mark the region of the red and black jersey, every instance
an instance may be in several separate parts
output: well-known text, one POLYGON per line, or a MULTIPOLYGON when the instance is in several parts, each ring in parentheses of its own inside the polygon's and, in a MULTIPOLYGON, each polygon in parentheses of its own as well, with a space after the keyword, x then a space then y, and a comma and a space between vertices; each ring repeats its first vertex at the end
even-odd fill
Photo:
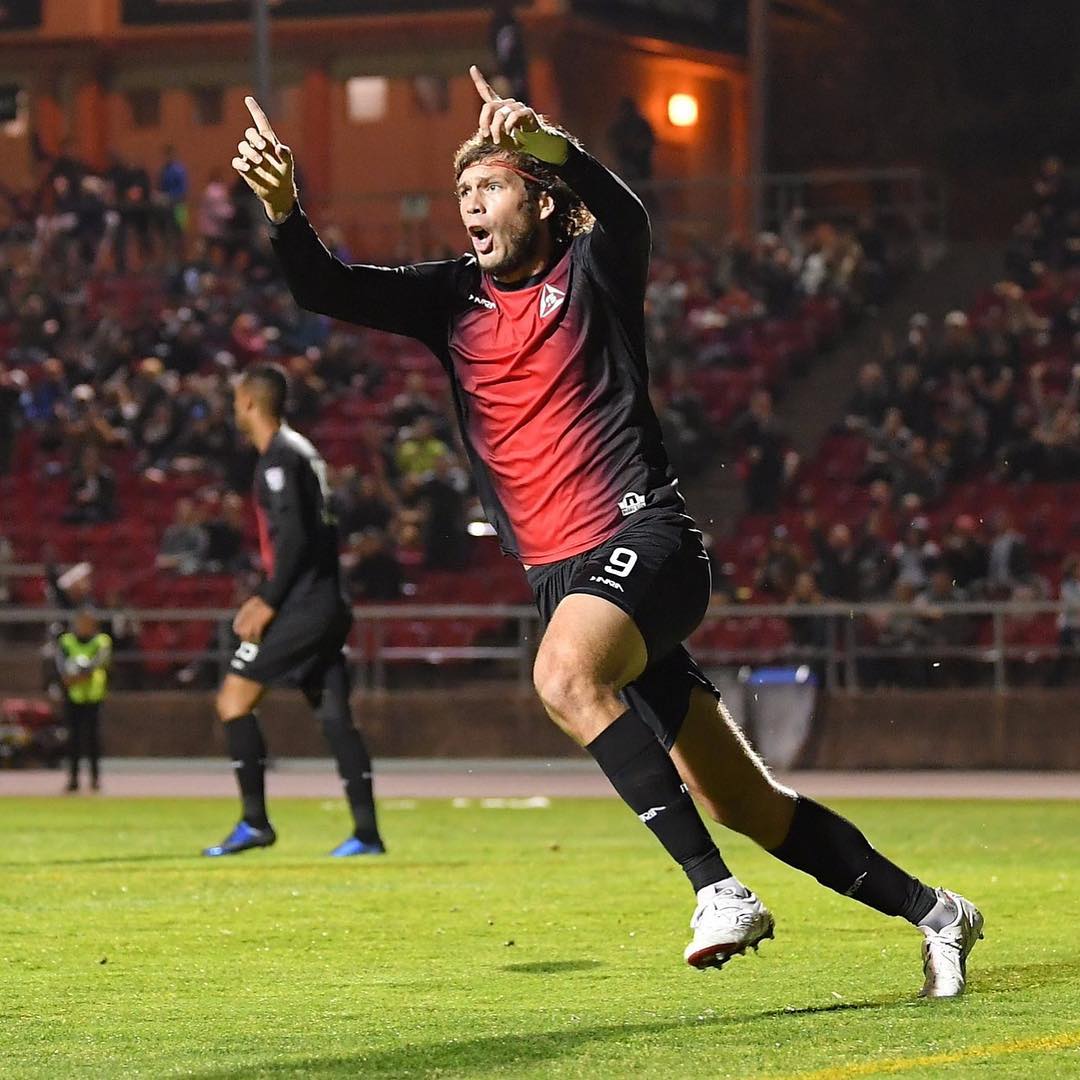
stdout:
POLYGON ((339 319, 416 338, 433 350, 451 379, 456 410, 481 499, 505 551, 530 564, 550 563, 589 550, 618 532, 627 516, 654 508, 682 511, 683 505, 649 399, 643 307, 651 240, 648 217, 640 201, 622 182, 588 154, 571 145, 567 162, 557 170, 597 218, 592 232, 576 237, 541 276, 511 286, 501 285, 480 269, 474 256, 397 268, 342 264, 326 251, 299 206, 273 233, 273 243, 297 302, 303 307, 339 319))
POLYGON ((283 423, 257 462, 254 480, 254 496, 264 580, 256 592, 275 610, 342 604, 337 528, 329 504, 325 464, 310 441, 283 423))

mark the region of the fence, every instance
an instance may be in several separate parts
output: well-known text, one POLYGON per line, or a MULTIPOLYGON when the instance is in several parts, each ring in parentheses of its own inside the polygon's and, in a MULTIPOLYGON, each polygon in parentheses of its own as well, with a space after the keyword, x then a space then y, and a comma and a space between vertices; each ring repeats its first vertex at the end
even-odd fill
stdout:
MULTIPOLYGON (((946 233, 947 193, 940 178, 921 169, 897 168, 869 170, 838 170, 745 177, 716 177, 654 181, 641 185, 639 192, 650 209, 657 240, 675 246, 684 241, 719 245, 732 233, 744 230, 749 209, 760 188, 765 228, 779 231, 797 209, 818 221, 850 220, 872 211, 882 224, 906 232, 921 255, 930 262, 943 250, 946 233)), ((332 222, 340 227, 362 258, 364 252, 395 253, 403 260, 416 260, 440 251, 457 252, 463 248, 463 234, 456 203, 447 188, 364 195, 340 195, 314 202, 311 208, 321 224, 332 222)))
MULTIPOLYGON (((945 685, 985 685, 1001 692, 1018 683, 1080 682, 1080 628, 1068 646, 1059 645, 1059 619, 1069 613, 1059 602, 1029 602, 902 605, 891 603, 796 605, 713 605, 690 644, 694 655, 706 668, 811 665, 826 688, 854 693, 861 688, 884 685, 935 688, 945 685)), ((527 687, 541 627, 534 608, 515 605, 385 605, 358 607, 348 650, 359 687, 386 691, 393 669, 458 667, 478 677, 509 679, 527 687)), ((103 612, 105 618, 116 617, 137 648, 118 647, 115 658, 118 668, 139 666, 146 687, 183 685, 182 671, 194 668, 202 681, 216 682, 226 673, 234 642, 231 632, 232 610, 151 609, 103 612)), ((69 612, 44 609, 0 609, 0 636, 9 642, 8 655, 17 657, 19 641, 28 649, 48 640, 48 627, 69 617, 69 612)))

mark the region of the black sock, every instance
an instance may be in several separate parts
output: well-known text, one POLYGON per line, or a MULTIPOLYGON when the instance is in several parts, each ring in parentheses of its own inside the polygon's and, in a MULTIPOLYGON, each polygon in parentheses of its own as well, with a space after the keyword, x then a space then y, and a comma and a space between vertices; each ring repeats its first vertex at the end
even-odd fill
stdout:
POLYGON ((647 826, 684 871, 696 891, 731 876, 666 750, 648 727, 632 710, 627 710, 586 747, 622 798, 647 826))
POLYGON ((345 793, 354 821, 354 834, 362 843, 373 844, 381 842, 377 826, 372 784, 372 774, 370 758, 361 735, 352 723, 326 734, 335 757, 339 774, 343 780, 345 793))
POLYGON ((899 916, 916 925, 927 915, 937 901, 935 892, 876 851, 853 824, 826 807, 804 796, 799 796, 788 836, 771 854, 791 866, 811 875, 821 884, 843 895, 849 896, 887 915, 899 916))
POLYGON ((265 829, 269 827, 266 811, 264 782, 266 755, 266 746, 255 713, 248 713, 225 723, 226 739, 241 796, 243 821, 255 828, 265 829))
POLYGON ((321 686, 309 693, 308 699, 315 711, 336 761, 338 772, 344 783, 345 794, 354 820, 354 836, 365 844, 381 843, 377 825, 372 786, 372 771, 370 757, 361 734, 353 724, 349 699, 349 685, 347 671, 343 662, 333 666, 325 675, 321 686))

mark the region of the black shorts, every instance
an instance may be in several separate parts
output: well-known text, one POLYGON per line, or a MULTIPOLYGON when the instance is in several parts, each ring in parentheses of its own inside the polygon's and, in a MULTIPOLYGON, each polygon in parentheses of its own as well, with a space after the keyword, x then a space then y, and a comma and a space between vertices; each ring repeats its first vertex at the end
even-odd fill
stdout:
POLYGON ((317 604, 311 607, 281 611, 271 622, 260 643, 240 642, 230 662, 230 672, 263 685, 290 685, 304 689, 320 685, 327 670, 340 659, 353 622, 351 610, 345 604, 333 606, 317 604))
POLYGON ((623 698, 640 713, 668 749, 673 745, 688 707, 691 692, 696 686, 719 698, 718 692, 681 643, 700 625, 712 595, 710 566, 702 537, 689 518, 678 514, 655 514, 634 519, 616 535, 590 551, 553 563, 533 567, 526 573, 545 629, 558 605, 567 594, 580 593, 598 596, 616 605, 633 620, 644 640, 648 658, 645 672, 623 690, 623 698))

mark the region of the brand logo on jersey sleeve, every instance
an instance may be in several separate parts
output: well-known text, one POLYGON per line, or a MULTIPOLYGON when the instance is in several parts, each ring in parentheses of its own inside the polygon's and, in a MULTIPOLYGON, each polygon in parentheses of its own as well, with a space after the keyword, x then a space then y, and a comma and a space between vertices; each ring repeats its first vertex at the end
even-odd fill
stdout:
POLYGON ((539 299, 539 312, 541 318, 545 318, 560 307, 565 298, 565 292, 549 284, 545 284, 541 291, 539 299))
POLYGON ((621 512, 622 516, 628 516, 644 508, 646 504, 646 497, 636 492, 627 492, 620 501, 618 505, 621 512))

